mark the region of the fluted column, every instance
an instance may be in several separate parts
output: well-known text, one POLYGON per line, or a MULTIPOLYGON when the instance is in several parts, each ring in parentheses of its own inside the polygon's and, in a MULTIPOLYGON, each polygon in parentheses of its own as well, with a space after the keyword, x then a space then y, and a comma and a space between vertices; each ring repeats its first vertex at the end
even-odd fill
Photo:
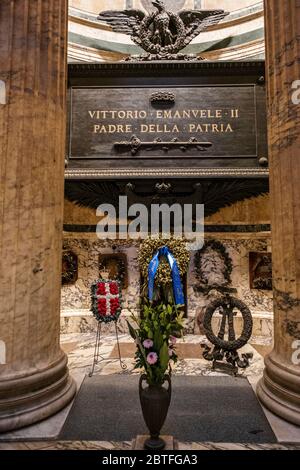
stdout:
POLYGON ((74 397, 75 385, 68 373, 66 357, 59 345, 62 228, 64 172, 66 98, 66 66, 67 0, 0 0, 0 179, 0 340, 2 353, 0 359, 0 432, 12 430, 41 420, 63 408, 74 397))
POLYGON ((264 405, 276 414, 293 423, 300 425, 300 367, 299 363, 300 327, 300 103, 299 99, 300 93, 296 94, 297 81, 300 80, 300 0, 265 0, 268 95, 268 111, 271 187, 274 286, 275 344, 273 352, 266 358, 266 367, 264 376, 258 387, 258 395, 264 405))

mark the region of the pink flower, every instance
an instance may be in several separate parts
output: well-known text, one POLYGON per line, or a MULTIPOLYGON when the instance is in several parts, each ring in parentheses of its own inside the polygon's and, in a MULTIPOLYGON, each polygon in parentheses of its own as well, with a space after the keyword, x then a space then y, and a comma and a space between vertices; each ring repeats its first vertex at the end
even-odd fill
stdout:
POLYGON ((174 353, 175 352, 171 349, 169 349, 169 357, 172 357, 174 353))
POLYGON ((156 364, 158 360, 158 355, 154 352, 152 352, 148 354, 147 358, 147 362, 151 365, 152 365, 156 364))
POLYGON ((174 345, 176 344, 177 340, 177 338, 173 336, 170 336, 169 338, 171 343, 174 345))
POLYGON ((154 343, 153 342, 151 339, 148 339, 144 341, 143 344, 144 348, 146 349, 150 349, 152 348, 154 343))

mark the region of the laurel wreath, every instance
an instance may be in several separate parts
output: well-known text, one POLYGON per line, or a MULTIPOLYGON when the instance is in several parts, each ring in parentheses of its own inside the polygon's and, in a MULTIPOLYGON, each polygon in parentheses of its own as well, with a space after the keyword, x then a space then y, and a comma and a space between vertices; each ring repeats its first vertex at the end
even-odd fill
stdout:
MULTIPOLYGON (((185 241, 181 239, 152 239, 148 238, 142 243, 139 252, 138 259, 141 273, 146 283, 148 280, 148 267, 153 257, 160 248, 167 246, 170 250, 176 260, 181 276, 185 275, 188 271, 190 259, 190 255, 186 247, 185 241)), ((165 286, 172 283, 172 273, 168 261, 165 259, 161 259, 160 265, 159 265, 155 279, 157 286, 165 286)))
POLYGON ((150 28, 156 16, 156 13, 153 13, 147 17, 143 20, 140 27, 140 31, 139 35, 141 39, 141 45, 147 52, 157 54, 162 54, 175 53, 179 51, 184 47, 185 33, 185 27, 183 22, 179 16, 175 14, 170 12, 170 20, 174 25, 176 29, 177 34, 177 38, 174 44, 169 45, 164 47, 158 44, 154 44, 151 40, 152 36, 150 28))

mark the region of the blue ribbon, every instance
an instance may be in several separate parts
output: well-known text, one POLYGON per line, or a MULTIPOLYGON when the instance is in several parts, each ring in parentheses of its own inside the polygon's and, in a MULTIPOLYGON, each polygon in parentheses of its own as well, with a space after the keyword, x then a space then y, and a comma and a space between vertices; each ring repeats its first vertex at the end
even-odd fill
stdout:
POLYGON ((166 246, 159 249, 151 261, 148 268, 148 295, 151 302, 153 300, 154 290, 154 284, 155 278, 160 262, 160 257, 166 257, 170 266, 172 274, 173 292, 176 305, 184 305, 185 303, 184 295, 182 286, 180 272, 176 260, 172 254, 167 246, 166 246))

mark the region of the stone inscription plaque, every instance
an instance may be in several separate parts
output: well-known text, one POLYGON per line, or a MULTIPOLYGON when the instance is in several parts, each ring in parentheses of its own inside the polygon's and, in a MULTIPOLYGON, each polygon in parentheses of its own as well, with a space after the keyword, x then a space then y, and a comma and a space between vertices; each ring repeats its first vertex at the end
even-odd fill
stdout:
POLYGON ((71 88, 70 159, 130 159, 139 157, 152 159, 217 157, 222 158, 257 158, 257 143, 259 131, 257 127, 255 86, 250 85, 232 86, 207 86, 155 88, 130 87, 116 88, 71 88))

